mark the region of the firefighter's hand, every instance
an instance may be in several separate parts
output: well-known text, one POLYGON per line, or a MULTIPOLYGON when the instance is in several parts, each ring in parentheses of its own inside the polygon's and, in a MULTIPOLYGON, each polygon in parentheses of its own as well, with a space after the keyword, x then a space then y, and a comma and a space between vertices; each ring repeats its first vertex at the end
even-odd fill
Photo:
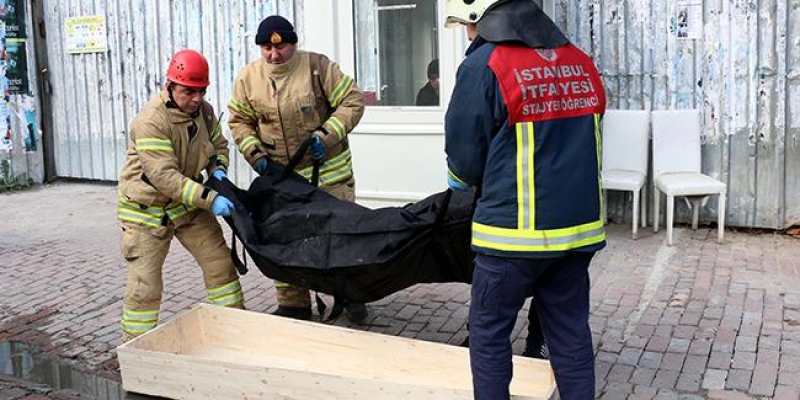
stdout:
POLYGON ((463 182, 459 181, 448 175, 447 178, 447 182, 450 189, 454 191, 467 191, 470 189, 468 185, 463 182))
POLYGON ((312 135, 312 142, 310 146, 311 155, 314 160, 321 160, 325 158, 326 152, 325 144, 323 140, 323 134, 319 131, 315 131, 312 135))
POLYGON ((262 175, 267 171, 268 165, 268 161, 266 157, 264 157, 256 161, 256 162, 253 166, 254 170, 260 175, 262 175))
POLYGON ((215 198, 212 204, 212 211, 215 216, 220 216, 225 217, 230 216, 234 209, 234 205, 230 200, 223 196, 218 194, 215 198))
POLYGON ((221 169, 216 169, 212 174, 213 177, 220 181, 227 178, 226 172, 225 171, 221 169))

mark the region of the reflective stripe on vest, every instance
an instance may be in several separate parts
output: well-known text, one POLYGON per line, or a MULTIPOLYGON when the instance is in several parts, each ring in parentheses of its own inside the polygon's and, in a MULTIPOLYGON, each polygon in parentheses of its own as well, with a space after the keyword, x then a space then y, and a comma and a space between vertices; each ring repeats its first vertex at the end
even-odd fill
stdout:
POLYGON ((603 190, 602 167, 602 135, 600 127, 601 119, 600 114, 594 114, 594 120, 595 128, 594 132, 596 141, 596 148, 598 171, 598 191, 599 189, 600 214, 599 218, 602 219, 605 214, 604 209, 605 206, 604 201, 603 190))
POLYGON ((605 240, 606 236, 602 220, 598 220, 586 224, 565 228, 545 230, 525 229, 514 229, 494 227, 473 222, 472 229, 472 244, 478 247, 505 251, 528 252, 557 251, 565 251, 599 243, 605 240))
MULTIPOLYGON (((351 151, 348 149, 335 157, 325 161, 320 168, 319 186, 328 186, 348 179, 353 175, 351 151)), ((297 171, 301 175, 305 178, 310 180, 312 176, 313 167, 307 167, 297 171)))
POLYGON ((239 144, 239 149, 242 154, 246 154, 249 149, 254 146, 258 146, 261 142, 258 138, 252 135, 247 135, 239 144))
MULTIPOLYGON (((535 147, 534 122, 516 123, 516 163, 517 213, 517 229, 494 227, 473 222, 472 231, 472 243, 477 247, 506 251, 530 252, 553 251, 564 251, 598 243, 605 241, 605 232, 602 219, 602 208, 597 220, 575 226, 553 229, 536 230, 536 219, 535 147)), ((595 136, 599 135, 598 126, 598 116, 595 114, 595 136)), ((597 141, 597 158, 601 157, 601 142, 597 141)))
POLYGON ((160 227, 165 214, 173 221, 198 209, 195 207, 188 207, 183 204, 178 204, 166 209, 159 207, 152 206, 144 208, 139 203, 128 200, 120 195, 118 198, 118 219, 125 221, 136 223, 156 228, 160 227))
POLYGON ((139 151, 150 150, 167 151, 174 152, 173 146, 170 140, 166 139, 152 138, 140 138, 135 141, 137 150, 139 151))
POLYGON ((235 280, 227 284, 214 288, 208 289, 208 297, 211 302, 217 305, 226 306, 230 306, 242 303, 244 299, 242 289, 239 281, 235 280))
POLYGON ((346 75, 345 74, 339 82, 335 87, 333 91, 328 100, 330 105, 334 109, 338 107, 344 98, 345 93, 349 90, 354 79, 346 75))
POLYGON ((153 329, 157 324, 159 314, 159 310, 149 310, 139 311, 123 308, 123 316, 121 322, 122 330, 130 334, 138 335, 153 329))
POLYGON ((346 132, 346 127, 339 118, 335 116, 331 116, 326 122, 325 124, 330 128, 329 131, 333 131, 337 136, 339 140, 344 139, 346 132))
POLYGON ((228 106, 247 117, 254 120, 257 119, 257 114, 256 110, 244 103, 238 101, 234 99, 230 99, 228 106))
POLYGON ((194 198, 198 191, 202 192, 203 188, 200 184, 191 180, 187 180, 184 184, 182 190, 182 196, 181 194, 183 204, 185 204, 189 206, 193 206, 194 198))

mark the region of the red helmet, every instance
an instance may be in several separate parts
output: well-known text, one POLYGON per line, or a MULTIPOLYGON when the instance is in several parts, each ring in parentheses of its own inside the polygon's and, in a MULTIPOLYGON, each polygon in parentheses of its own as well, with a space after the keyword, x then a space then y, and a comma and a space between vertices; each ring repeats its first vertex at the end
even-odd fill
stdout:
POLYGON ((207 61, 203 55, 193 50, 181 50, 174 54, 170 62, 166 76, 167 80, 183 86, 198 88, 204 88, 209 86, 209 66, 207 61))

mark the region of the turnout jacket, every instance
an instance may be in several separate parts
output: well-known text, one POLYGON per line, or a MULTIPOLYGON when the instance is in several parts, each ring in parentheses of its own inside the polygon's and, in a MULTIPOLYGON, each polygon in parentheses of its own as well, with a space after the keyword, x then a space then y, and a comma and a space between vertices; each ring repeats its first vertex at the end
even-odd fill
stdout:
MULTIPOLYGON (((326 186, 346 180, 353 176, 351 156, 347 136, 361 119, 364 111, 363 95, 352 78, 342 73, 338 65, 323 55, 298 50, 287 63, 275 65, 269 64, 262 58, 252 61, 242 69, 235 80, 233 91, 228 107, 230 111, 229 125, 239 150, 251 165, 265 156, 285 165, 311 133, 319 129, 324 133, 326 156, 320 168, 320 186, 326 186)), ((311 178, 313 161, 308 153, 295 169, 306 178, 311 178)))
POLYGON ((190 214, 198 209, 210 209, 217 192, 203 185, 203 170, 209 176, 217 169, 226 170, 229 163, 227 141, 223 134, 212 106, 204 101, 196 115, 189 115, 174 106, 167 92, 163 91, 157 95, 144 107, 131 124, 125 163, 119 178, 118 218, 122 221, 133 222, 149 228, 157 229, 167 225, 171 221, 178 225, 190 214))
POLYGON ((445 120, 448 173, 453 179, 479 188, 481 195, 473 218, 472 245, 477 252, 492 255, 518 257, 556 257, 570 250, 595 251, 605 246, 605 233, 603 225, 600 169, 601 155, 600 119, 605 109, 605 93, 597 70, 590 58, 571 44, 549 49, 534 49, 518 42, 490 43, 478 36, 472 44, 457 74, 457 80, 445 120))

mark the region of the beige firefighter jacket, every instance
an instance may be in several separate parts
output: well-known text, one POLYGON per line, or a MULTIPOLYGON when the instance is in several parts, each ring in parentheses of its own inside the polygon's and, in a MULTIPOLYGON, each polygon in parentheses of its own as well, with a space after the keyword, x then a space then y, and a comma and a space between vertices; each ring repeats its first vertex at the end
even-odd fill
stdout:
MULTIPOLYGON (((316 130, 323 130, 327 156, 320 168, 320 186, 326 186, 346 180, 352 176, 352 164, 347 135, 361 119, 364 111, 363 95, 352 78, 342 73, 338 65, 323 55, 298 50, 287 63, 277 65, 269 64, 262 58, 251 62, 242 69, 235 80, 232 96, 228 105, 230 112, 229 125, 240 152, 251 165, 265 156, 285 165, 298 149, 301 143, 316 130)), ((312 160, 307 153, 296 169, 303 176, 310 179, 312 160)))
POLYGON ((167 225, 170 220, 179 225, 183 219, 197 209, 210 209, 217 192, 202 185, 204 169, 209 177, 217 169, 227 170, 229 163, 227 142, 210 103, 204 102, 196 116, 190 116, 171 104, 167 92, 163 91, 154 97, 140 112, 131 124, 125 164, 119 178, 118 218, 123 221, 132 222, 152 228, 159 228, 167 225))

